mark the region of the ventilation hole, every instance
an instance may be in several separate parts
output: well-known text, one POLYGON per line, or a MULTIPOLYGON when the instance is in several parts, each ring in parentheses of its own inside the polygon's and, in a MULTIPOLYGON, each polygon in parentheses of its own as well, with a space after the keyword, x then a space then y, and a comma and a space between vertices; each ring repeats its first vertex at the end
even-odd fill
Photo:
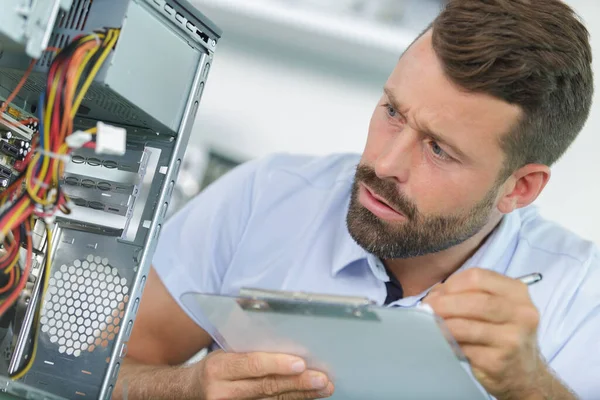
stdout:
POLYGON ((96 210, 102 210, 104 209, 104 205, 101 203, 96 201, 92 201, 89 203, 89 207, 96 210))
POLYGON ((86 161, 85 158, 79 155, 72 155, 71 160, 73 163, 78 164, 82 164, 86 161))
POLYGON ((97 186, 98 189, 104 191, 108 191, 111 189, 111 185, 109 183, 105 182, 98 182, 96 186, 97 186))
POLYGON ((81 186, 83 186, 85 188, 93 188, 96 186, 95 182, 89 179, 83 179, 81 182, 81 186))
POLYGON ((114 161, 110 160, 105 160, 102 164, 105 168, 112 169, 114 169, 118 167, 118 163, 114 161))
POLYGON ((84 13, 84 17, 81 22, 80 20, 80 24, 78 27, 79 30, 84 30, 86 26, 87 21, 89 14, 90 6, 93 1, 94 0, 91 0, 86 3, 86 9, 84 13))
POLYGON ((68 177, 64 179, 65 183, 69 185, 76 186, 79 184, 79 180, 77 178, 73 177, 68 177))
POLYGON ((87 160, 87 164, 91 166, 98 166, 102 165, 102 161, 100 159, 96 158, 88 158, 87 160))
POLYGON ((71 197, 71 199, 75 205, 83 207, 86 207, 87 205, 87 201, 81 198, 77 198, 71 197))

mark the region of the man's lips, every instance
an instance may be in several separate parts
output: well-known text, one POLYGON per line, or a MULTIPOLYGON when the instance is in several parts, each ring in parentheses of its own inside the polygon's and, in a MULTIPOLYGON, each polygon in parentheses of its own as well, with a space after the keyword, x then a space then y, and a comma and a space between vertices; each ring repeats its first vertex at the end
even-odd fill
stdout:
POLYGON ((360 183, 359 189, 358 200, 362 205, 379 218, 389 221, 403 221, 407 219, 405 215, 395 209, 384 199, 379 196, 371 190, 364 184, 360 183))

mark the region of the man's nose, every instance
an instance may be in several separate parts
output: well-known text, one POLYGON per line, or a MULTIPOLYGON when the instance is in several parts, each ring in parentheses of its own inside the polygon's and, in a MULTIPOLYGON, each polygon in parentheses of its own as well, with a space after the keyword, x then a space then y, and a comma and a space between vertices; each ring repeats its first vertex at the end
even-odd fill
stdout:
POLYGON ((400 183, 404 183, 410 178, 410 171, 417 141, 417 133, 413 131, 408 127, 401 132, 391 138, 375 163, 374 168, 377 175, 380 179, 393 179, 400 183))

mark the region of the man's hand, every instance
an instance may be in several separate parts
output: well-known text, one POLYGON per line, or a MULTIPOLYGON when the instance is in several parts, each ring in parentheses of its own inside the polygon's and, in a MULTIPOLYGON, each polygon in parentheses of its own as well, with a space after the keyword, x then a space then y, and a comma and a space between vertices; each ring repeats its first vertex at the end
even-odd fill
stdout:
MULTIPOLYGON (((539 321, 539 313, 530 298, 527 286, 519 281, 491 271, 475 268, 451 276, 445 283, 434 288, 424 300, 440 316, 444 319, 447 326, 471 364, 475 376, 488 392, 500 400, 513 399, 545 399, 546 394, 559 393, 569 393, 551 375, 541 357, 537 344, 537 329, 539 321)), ((553 396, 562 399, 566 397, 553 396)))
POLYGON ((217 351, 209 355, 196 366, 198 386, 203 394, 199 397, 203 400, 215 400, 276 399, 280 400, 309 399, 317 399, 329 397, 333 394, 333 385, 325 374, 320 372, 307 370, 305 362, 297 357, 279 354, 257 353, 240 354, 217 351))

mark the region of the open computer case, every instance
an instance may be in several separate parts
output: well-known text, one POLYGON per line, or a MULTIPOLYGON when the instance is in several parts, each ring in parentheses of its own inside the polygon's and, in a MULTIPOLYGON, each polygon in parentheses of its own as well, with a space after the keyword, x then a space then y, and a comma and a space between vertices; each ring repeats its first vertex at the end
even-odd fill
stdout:
POLYGON ((209 19, 186 0, 0 0, 0 225, 0 261, 0 391, 10 397, 36 399, 109 399, 115 385, 156 245, 221 32, 209 19), (61 137, 62 128, 67 134, 61 154, 48 150, 48 142, 61 137), (45 159, 56 173, 43 175, 45 159), (58 99, 74 99, 72 103, 61 104, 58 99), (75 79, 61 88, 61 79, 67 80, 75 79), (73 94, 81 90, 79 104, 73 94), (64 63, 56 65, 62 53, 64 63))

